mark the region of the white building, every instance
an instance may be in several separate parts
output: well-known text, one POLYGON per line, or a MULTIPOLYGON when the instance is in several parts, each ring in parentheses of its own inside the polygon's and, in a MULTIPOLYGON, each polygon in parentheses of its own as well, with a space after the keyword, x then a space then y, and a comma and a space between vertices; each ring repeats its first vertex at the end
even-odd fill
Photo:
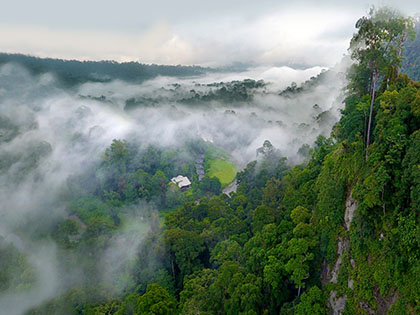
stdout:
POLYGON ((178 176, 171 179, 171 182, 175 184, 182 190, 186 190, 190 188, 191 187, 191 183, 189 179, 187 177, 180 175, 178 175, 178 176))

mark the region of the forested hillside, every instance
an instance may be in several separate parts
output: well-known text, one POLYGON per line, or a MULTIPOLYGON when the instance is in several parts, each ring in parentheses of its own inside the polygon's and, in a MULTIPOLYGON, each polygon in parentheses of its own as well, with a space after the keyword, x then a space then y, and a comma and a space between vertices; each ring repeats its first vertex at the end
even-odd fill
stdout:
POLYGON ((130 82, 140 82, 160 75, 165 76, 188 76, 199 75, 211 70, 208 68, 204 68, 196 66, 183 66, 149 65, 136 62, 130 62, 120 63, 112 61, 88 61, 66 60, 47 58, 40 58, 19 54, 12 54, 0 53, 0 65, 13 62, 21 65, 28 69, 34 74, 47 73, 54 73, 62 83, 71 86, 89 81, 100 82, 107 82, 114 79, 118 79, 130 82))
MULTIPOLYGON (((348 69, 345 106, 329 137, 319 136, 312 147, 303 146, 299 152, 305 162, 292 166, 268 140, 256 151, 256 158, 237 174, 237 190, 229 195, 221 193, 222 186, 218 178, 207 176, 198 182, 195 166, 202 156, 206 172, 212 160, 228 161, 230 156, 205 140, 188 141, 172 149, 115 139, 105 151, 101 159, 81 175, 69 178, 62 197, 66 202, 67 219, 57 218, 52 225, 35 231, 32 235, 55 239, 62 260, 60 273, 67 274, 73 265, 80 265, 82 282, 78 282, 68 274, 68 287, 57 296, 29 310, 27 314, 364 314, 420 314, 420 95, 420 83, 400 72, 403 44, 413 32, 413 21, 388 8, 380 8, 359 19, 349 49, 354 64, 348 69), (106 255, 108 247, 122 247, 141 238, 133 256, 106 255), (181 173, 194 179, 191 190, 181 191, 169 183, 171 177, 181 173), (140 202, 153 203, 159 211, 149 208, 140 212, 133 205, 140 202), (104 263, 105 278, 94 265, 98 260, 104 263), (147 221, 151 229, 141 229, 147 221)), ((14 248, 0 243, 0 291, 9 288, 18 291, 32 286, 36 279, 24 256, 14 248)), ((230 92, 264 86, 263 81, 232 82, 216 92, 195 98, 231 100, 230 92)), ((293 85, 280 92, 282 96, 290 98, 323 80, 328 75, 324 73, 299 87, 293 85)), ((48 154, 48 147, 38 154, 48 154)))
POLYGON ((411 79, 419 81, 420 79, 420 20, 419 15, 416 19, 416 23, 415 27, 416 35, 414 40, 408 39, 405 44, 404 58, 402 64, 402 72, 407 74, 411 79))

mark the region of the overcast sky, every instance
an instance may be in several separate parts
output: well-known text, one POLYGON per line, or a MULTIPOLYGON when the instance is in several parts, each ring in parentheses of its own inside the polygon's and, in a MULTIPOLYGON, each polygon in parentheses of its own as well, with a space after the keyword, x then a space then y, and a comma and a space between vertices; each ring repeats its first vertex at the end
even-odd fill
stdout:
POLYGON ((84 0, 61 1, 57 0, 16 0, 3 3, 0 12, 0 52, 19 52, 44 57, 54 57, 70 59, 89 59, 93 60, 110 59, 121 61, 138 61, 146 63, 173 64, 197 64, 207 66, 217 66, 230 64, 234 62, 250 63, 261 66, 296 64, 310 66, 333 66, 347 50, 348 42, 354 31, 355 20, 367 13, 371 5, 391 5, 410 15, 420 11, 420 5, 417 1, 367 1, 363 0, 341 1, 324 0, 312 1, 293 1, 293 6, 281 0, 216 0, 206 1, 190 0, 164 1, 160 0, 150 1, 121 0, 117 1, 84 0))

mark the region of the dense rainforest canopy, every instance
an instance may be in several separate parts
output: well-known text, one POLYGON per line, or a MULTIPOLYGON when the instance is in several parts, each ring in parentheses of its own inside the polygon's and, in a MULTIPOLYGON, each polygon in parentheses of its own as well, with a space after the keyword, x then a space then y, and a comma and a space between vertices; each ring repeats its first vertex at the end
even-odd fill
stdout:
MULTIPOLYGON (((102 159, 82 175, 70 178, 65 196, 69 218, 57 219, 50 231, 36 231, 38 237, 51 237, 57 242, 64 275, 73 264, 81 265, 84 284, 73 285, 69 276, 68 288, 59 295, 30 310, 26 314, 322 314, 333 312, 337 314, 420 314, 420 172, 420 83, 412 79, 420 68, 411 69, 404 56, 411 58, 414 52, 403 53, 404 43, 413 36, 413 21, 388 8, 379 8, 359 20, 350 47, 353 63, 348 72, 345 106, 329 137, 319 137, 312 148, 302 147, 303 164, 292 166, 268 140, 257 151, 257 159, 236 174, 238 189, 229 195, 221 193, 223 186, 217 177, 206 177, 198 182, 195 166, 202 155, 205 170, 213 159, 228 160, 225 153, 204 141, 192 141, 172 150, 115 139, 105 151, 102 159), (116 267, 109 274, 111 281, 105 282, 93 267, 117 236, 123 236, 121 246, 141 236, 138 251, 129 258, 113 257, 103 263, 116 267), (193 179, 192 189, 183 192, 169 182, 178 173, 193 179), (142 231, 141 222, 150 224, 150 230, 142 231), (132 205, 145 203, 141 213, 132 205), (124 229, 122 220, 135 222, 124 229), (160 212, 147 208, 152 202, 160 212), (401 63, 406 74, 401 74, 401 63)), ((0 289, 24 290, 37 280, 23 254, 0 239, 0 289)), ((264 84, 257 81, 233 82, 223 93, 210 96, 232 98, 231 91, 242 86, 264 84)), ((302 92, 294 85, 280 93, 287 96, 302 92)), ((299 89, 315 83, 308 82, 299 89)), ((188 71, 202 71, 191 67, 188 71)))

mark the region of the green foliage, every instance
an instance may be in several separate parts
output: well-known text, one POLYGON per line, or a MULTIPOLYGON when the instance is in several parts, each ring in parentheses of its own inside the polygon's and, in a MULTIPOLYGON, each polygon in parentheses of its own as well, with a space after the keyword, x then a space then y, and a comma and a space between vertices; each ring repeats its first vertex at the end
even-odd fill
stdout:
POLYGON ((203 242, 202 238, 196 232, 183 230, 178 228, 174 228, 165 231, 165 242, 168 246, 172 257, 173 256, 175 262, 180 271, 181 277, 183 277, 190 274, 194 271, 200 268, 200 262, 199 255, 204 251, 203 242))
POLYGON ((217 195, 221 193, 222 184, 218 178, 219 177, 212 177, 205 175, 202 179, 199 184, 199 189, 203 192, 209 193, 217 195))
POLYGON ((324 292, 316 286, 312 286, 308 291, 303 293, 300 299, 300 302, 296 305, 295 312, 296 315, 314 314, 320 315, 326 313, 326 298, 324 292))
POLYGON ((210 285, 214 282, 216 275, 216 271, 209 269, 203 269, 198 271, 185 279, 184 288, 180 294, 181 314, 196 314, 197 310, 203 314, 212 314, 212 304, 215 303, 209 293, 209 289, 210 285))
POLYGON ((341 141, 345 140, 350 143, 358 140, 365 139, 366 135, 366 130, 369 113, 369 108, 371 99, 367 94, 361 99, 355 95, 349 95, 345 100, 345 108, 341 112, 341 118, 338 124, 335 127, 334 126, 337 138, 341 141))
POLYGON ((291 213, 291 218, 296 225, 307 222, 310 218, 311 216, 308 210, 308 209, 305 208, 301 206, 297 206, 291 213))
POLYGON ((137 307, 137 312, 134 314, 149 315, 169 315, 176 314, 176 309, 177 304, 175 299, 163 288, 157 284, 152 284, 148 285, 146 293, 138 298, 137 307))
POLYGON ((227 261, 234 261, 240 264, 243 262, 243 250, 241 246, 237 241, 233 240, 226 240, 218 243, 213 250, 211 255, 210 260, 217 265, 221 265, 227 261))
POLYGON ((66 314, 80 314, 85 312, 88 314, 99 314, 104 310, 113 310, 117 307, 112 300, 112 294, 108 288, 101 285, 96 286, 78 287, 74 287, 57 297, 47 301, 35 308, 29 310, 24 314, 44 315, 48 315, 52 314, 57 315, 66 314))
POLYGON ((126 297, 122 302, 115 313, 117 315, 132 315, 136 314, 138 306, 137 306, 140 295, 136 293, 132 293, 126 297))
MULTIPOLYGON (((234 103, 251 102, 255 93, 255 90, 264 88, 267 84, 262 80, 257 81, 250 79, 246 79, 242 81, 223 82, 206 84, 196 84, 197 90, 195 89, 190 90, 190 94, 179 101, 185 104, 192 104, 196 105, 202 103, 214 101, 230 104, 234 103), (200 91, 200 87, 204 87, 210 87, 210 91, 200 91)), ((235 114, 235 111, 226 111, 226 114, 235 114)))
MULTIPOLYGON (((399 67, 401 60, 401 54, 402 46, 407 36, 413 30, 413 20, 403 17, 398 11, 385 7, 377 9, 373 8, 369 11, 369 16, 360 18, 356 23, 356 27, 358 31, 353 37, 350 44, 350 49, 352 53, 352 58, 358 61, 360 66, 368 68, 374 74, 378 72, 387 77, 385 80, 386 84, 391 77, 396 75, 393 68, 399 67)), ((366 94, 362 92, 360 95, 366 94)))
POLYGON ((251 227, 252 225, 252 230, 254 233, 260 230, 267 224, 273 223, 276 221, 276 217, 277 211, 274 210, 264 205, 263 205, 256 207, 252 214, 252 220, 251 227))
POLYGON ((33 288, 37 283, 37 278, 36 271, 30 263, 26 254, 19 252, 17 248, 13 244, 9 244, 0 237, 0 294, 6 292, 11 294, 16 293, 22 293, 29 289, 33 288))
POLYGON ((317 241, 307 237, 295 237, 288 242, 287 255, 289 259, 284 267, 286 271, 290 274, 290 278, 298 289, 303 288, 305 287, 305 280, 309 277, 309 273, 310 267, 309 263, 314 259, 314 255, 310 250, 316 245, 317 241))

